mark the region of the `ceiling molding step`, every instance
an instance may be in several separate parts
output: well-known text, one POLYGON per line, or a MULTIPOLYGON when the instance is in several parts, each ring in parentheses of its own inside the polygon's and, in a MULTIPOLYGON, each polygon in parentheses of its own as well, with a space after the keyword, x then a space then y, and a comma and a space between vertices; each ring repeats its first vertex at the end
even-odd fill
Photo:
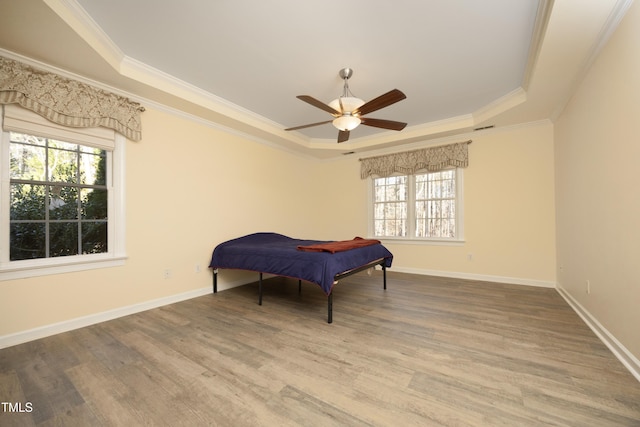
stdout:
MULTIPOLYGON (((370 150, 366 150, 367 156, 375 156, 413 150, 455 142, 460 142, 464 140, 472 140, 488 135, 514 131, 520 129, 534 128, 540 126, 554 126, 550 119, 540 120, 501 127, 494 127, 489 129, 478 131, 471 131, 438 137, 431 139, 424 139, 399 146, 391 147, 382 147, 370 150)), ((352 147, 348 147, 353 151, 362 153, 366 151, 360 151, 352 147)), ((336 160, 334 158, 327 160, 336 160)))
POLYGON ((629 8, 633 4, 633 0, 617 0, 615 4, 595 39, 595 43, 591 47, 587 53, 583 62, 575 75, 567 95, 551 114, 550 119, 555 122, 563 112, 573 95, 586 76, 590 68, 621 22, 629 8))
POLYGON ((72 29, 108 63, 117 71, 120 71, 122 61, 125 56, 120 49, 75 0, 43 0, 46 5, 50 8, 72 29))
POLYGON ((458 116, 431 122, 420 125, 416 125, 406 128, 402 133, 402 137, 407 139, 417 135, 424 136, 433 135, 447 132, 464 130, 472 128, 475 123, 472 113, 458 116))
MULTIPOLYGON (((234 135, 293 154, 299 155, 311 159, 317 159, 301 150, 311 148, 309 142, 302 140, 290 140, 290 144, 286 146, 280 143, 275 143, 247 132, 223 125, 219 123, 170 106, 166 104, 132 94, 73 73, 1 48, 0 49, 0 55, 13 60, 19 61, 27 65, 40 70, 56 74, 66 78, 78 81, 105 91, 114 93, 138 102, 148 108, 152 108, 217 130, 234 135)), ((288 133, 284 135, 291 137, 288 133)))
MULTIPOLYGON (((518 49, 519 71, 514 77, 515 85, 521 79, 520 88, 509 85, 483 101, 478 108, 468 105, 457 110, 443 107, 442 116, 434 107, 430 117, 404 119, 411 124, 401 132, 387 131, 364 135, 353 133, 353 139, 346 143, 336 144, 333 131, 325 130, 297 132, 285 132, 280 122, 285 115, 275 114, 263 104, 246 103, 247 97, 232 98, 237 104, 217 95, 227 92, 216 89, 215 85, 204 89, 161 70, 161 60, 151 66, 127 55, 126 44, 116 45, 114 40, 121 40, 115 35, 109 36, 98 23, 104 15, 117 20, 116 10, 105 5, 94 19, 81 5, 84 0, 33 0, 11 8, 4 17, 8 37, 16 31, 11 49, 74 70, 86 70, 88 76, 102 76, 106 84, 15 54, 6 55, 38 68, 50 71, 124 96, 159 109, 190 117, 231 134, 307 156, 318 159, 339 155, 344 151, 369 151, 389 148, 393 145, 409 145, 467 134, 475 128, 487 125, 508 126, 516 122, 528 122, 546 117, 554 120, 564 109, 631 6, 634 0, 538 0, 527 4, 526 24, 532 38, 518 49), (28 30, 24 24, 29 22, 30 12, 43 17, 44 25, 28 30), (66 45, 64 38, 81 49, 83 53, 66 50, 56 59, 60 47, 66 45), (435 118, 452 114, 461 115, 440 120, 435 118), (97 61, 94 67, 84 54, 97 61), (56 31, 60 31, 60 38, 51 37, 56 31), (124 88, 115 89, 110 84, 124 88)), ((173 56, 165 56, 166 61, 171 61, 173 56)), ((413 112, 423 111, 416 107, 413 112)))
POLYGON ((483 107, 482 107, 472 114, 474 121, 474 126, 487 121, 500 114, 526 102, 527 98, 527 92, 522 88, 516 88, 516 89, 500 98, 483 107))
POLYGON ((261 132, 265 132, 297 145, 306 146, 311 142, 301 134, 295 134, 283 131, 283 126, 253 112, 206 91, 128 56, 123 59, 121 75, 150 86, 216 113, 242 123, 261 132))
POLYGON ((171 75, 130 57, 126 56, 123 60, 121 70, 121 75, 155 88, 185 100, 230 117, 237 116, 238 112, 249 114, 252 113, 219 97, 171 75))
POLYGON ((524 75, 522 87, 525 91, 527 90, 536 66, 539 55, 543 45, 544 38, 549 22, 551 14, 553 8, 554 0, 540 0, 538 7, 532 36, 532 40, 528 54, 527 64, 524 75))
POLYGON ((592 49, 586 60, 585 67, 585 71, 589 68, 602 49, 607 43, 612 35, 618 27, 634 0, 618 0, 615 5, 602 28, 597 38, 597 42, 592 49))
MULTIPOLYGON (((217 113, 242 122, 265 131, 272 133, 280 129, 280 125, 269 121, 257 114, 210 93, 132 58, 124 54, 85 10, 80 6, 76 0, 43 0, 47 5, 88 44, 121 75, 213 111, 217 113)), ((301 143, 300 139, 293 138, 294 142, 301 143)))

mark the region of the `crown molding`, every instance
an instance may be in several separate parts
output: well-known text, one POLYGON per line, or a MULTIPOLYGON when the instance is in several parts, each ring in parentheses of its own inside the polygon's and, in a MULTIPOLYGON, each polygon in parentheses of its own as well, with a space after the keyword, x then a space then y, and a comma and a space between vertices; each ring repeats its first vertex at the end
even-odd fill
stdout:
POLYGON ((617 0, 612 10, 596 38, 596 43, 594 43, 586 57, 578 72, 574 78, 567 96, 565 98, 552 113, 550 119, 555 122, 562 113, 579 86, 586 76, 589 70, 621 22, 629 8, 633 4, 633 0, 617 0))
POLYGON ((120 71, 120 66, 125 55, 120 49, 97 24, 89 14, 74 0, 43 0, 49 7, 107 62, 116 70, 120 71))
POLYGON ((540 52, 542 48, 544 39, 550 18, 554 3, 554 0, 540 0, 538 7, 533 31, 532 40, 528 54, 527 64, 524 75, 522 86, 523 90, 527 90, 535 70, 540 52))

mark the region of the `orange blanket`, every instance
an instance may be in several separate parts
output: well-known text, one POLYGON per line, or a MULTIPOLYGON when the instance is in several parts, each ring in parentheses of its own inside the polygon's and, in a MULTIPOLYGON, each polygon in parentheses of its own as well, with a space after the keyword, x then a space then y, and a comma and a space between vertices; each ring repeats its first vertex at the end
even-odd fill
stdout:
POLYGON ((352 240, 329 242, 303 246, 297 246, 297 249, 302 251, 317 252, 325 252, 334 253, 371 245, 380 244, 380 240, 366 239, 360 237, 356 237, 352 240))

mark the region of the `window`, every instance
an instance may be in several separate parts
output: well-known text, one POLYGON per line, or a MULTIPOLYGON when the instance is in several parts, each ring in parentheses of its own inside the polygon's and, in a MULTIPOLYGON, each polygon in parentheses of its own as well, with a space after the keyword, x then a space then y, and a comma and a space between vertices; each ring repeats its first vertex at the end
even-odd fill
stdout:
POLYGON ((371 204, 372 208, 370 232, 374 237, 383 238, 452 241, 459 241, 463 238, 461 215, 462 196, 461 191, 462 171, 458 169, 447 169, 438 172, 410 175, 403 175, 372 179, 371 204))
POLYGON ((124 138, 107 129, 69 129, 51 123, 32 113, 14 106, 5 106, 2 137, 2 152, 0 168, 2 172, 2 205, 0 219, 2 246, 0 252, 0 280, 63 272, 121 264, 124 256, 123 200, 122 181, 124 138))
POLYGON ((10 239, 9 254, 10 260, 36 259, 94 253, 106 253, 108 249, 107 231, 108 215, 108 190, 106 184, 106 171, 107 155, 105 150, 21 133, 9 132, 10 154, 10 190, 9 217, 10 239))

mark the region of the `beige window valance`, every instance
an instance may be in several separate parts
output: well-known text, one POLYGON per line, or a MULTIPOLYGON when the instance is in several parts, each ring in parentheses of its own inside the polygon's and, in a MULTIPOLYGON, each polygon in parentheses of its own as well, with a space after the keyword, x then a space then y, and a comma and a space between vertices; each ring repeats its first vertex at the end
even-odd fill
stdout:
POLYGON ((112 129, 134 141, 142 139, 140 113, 145 110, 141 105, 126 98, 49 72, 38 70, 23 63, 0 56, 0 104, 17 104, 38 114, 59 125, 75 128, 93 128, 101 126, 112 129))
POLYGON ((449 167, 461 167, 463 168, 468 166, 468 145, 472 141, 467 141, 458 143, 415 150, 361 159, 361 178, 364 179, 370 176, 387 177, 395 173, 408 174, 413 174, 420 171, 436 172, 449 167))

